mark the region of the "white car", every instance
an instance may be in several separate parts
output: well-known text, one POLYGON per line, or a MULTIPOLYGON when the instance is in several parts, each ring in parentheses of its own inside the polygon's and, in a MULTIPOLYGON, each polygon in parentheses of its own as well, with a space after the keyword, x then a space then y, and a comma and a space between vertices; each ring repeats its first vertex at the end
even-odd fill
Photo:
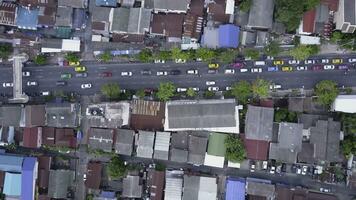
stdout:
POLYGON ((23 71, 22 74, 22 76, 27 77, 31 76, 30 75, 30 72, 28 71, 23 71))
POLYGON ((322 58, 321 63, 326 64, 324 63, 329 63, 329 59, 323 59, 322 58))
POLYGON ((198 87, 194 87, 192 88, 194 92, 195 90, 197 93, 200 89, 198 87))
POLYGON ((265 170, 267 170, 268 166, 268 162, 267 161, 263 161, 262 165, 262 169, 265 170))
POLYGON ((315 64, 315 60, 305 60, 305 62, 303 63, 308 64, 315 64))
POLYGON ((3 87, 5 88, 9 87, 13 87, 13 83, 7 82, 9 83, 3 83, 3 87))
POLYGON ((233 69, 225 69, 225 74, 234 74, 235 72, 235 70, 233 69))
POLYGON ((48 91, 47 91, 40 92, 40 95, 43 96, 49 96, 50 94, 50 92, 48 91))
POLYGON ((186 92, 187 90, 187 88, 177 88, 177 92, 186 92))
POLYGON ((262 72, 262 68, 252 68, 251 71, 253 73, 261 73, 262 72))
POLYGON ((255 165, 256 164, 251 164, 250 168, 250 172, 254 172, 256 168, 255 165))
POLYGON ((165 60, 156 59, 155 61, 154 59, 154 63, 165 63, 165 60))
POLYGON ((276 89, 281 89, 281 85, 275 84, 271 85, 270 84, 270 88, 271 90, 276 89))
POLYGON ((87 180, 87 176, 85 172, 83 175, 83 180, 86 181, 87 180))
POLYGON ((240 69, 240 72, 245 73, 243 72, 248 72, 248 69, 244 68, 240 69))
POLYGON ((39 84, 35 81, 28 81, 27 84, 27 86, 36 86, 39 84))
POLYGON ((296 169, 296 174, 301 174, 301 169, 299 168, 296 169))
POLYGON ((175 59, 175 63, 186 63, 186 60, 184 59, 175 59))
POLYGON ((298 60, 289 60, 288 63, 292 65, 293 64, 299 64, 301 62, 298 60))
POLYGON ((121 76, 132 76, 132 72, 121 72, 121 76))
POLYGON ((349 58, 348 61, 349 62, 351 63, 356 62, 356 58, 349 58))
POLYGON ((303 71, 307 70, 307 67, 305 66, 298 66, 296 67, 297 71, 303 71))
POLYGON ((232 87, 228 86, 224 89, 227 91, 231 90, 231 88, 232 87))
POLYGON ((336 67, 333 65, 325 65, 324 68, 324 70, 332 70, 336 67))
POLYGON ((90 89, 92 87, 91 83, 84 83, 86 84, 81 84, 81 88, 84 89, 90 89))
POLYGON ((210 86, 212 87, 208 87, 208 91, 219 91, 219 87, 218 87, 210 86))
POLYGON ((166 71, 158 71, 157 74, 157 76, 164 76, 168 75, 168 72, 166 71))
POLYGON ((197 75, 198 74, 198 70, 194 69, 189 69, 191 70, 187 70, 187 74, 193 75, 197 75))
POLYGON ((331 189, 325 188, 320 188, 320 192, 330 193, 331 191, 331 189))
POLYGON ((304 166, 306 165, 302 166, 302 173, 300 174, 305 175, 307 174, 308 166, 304 166))
POLYGON ((215 81, 206 81, 206 85, 209 85, 207 86, 211 85, 215 85, 215 81))
POLYGON ((270 173, 271 174, 275 174, 276 169, 275 166, 271 166, 270 173))

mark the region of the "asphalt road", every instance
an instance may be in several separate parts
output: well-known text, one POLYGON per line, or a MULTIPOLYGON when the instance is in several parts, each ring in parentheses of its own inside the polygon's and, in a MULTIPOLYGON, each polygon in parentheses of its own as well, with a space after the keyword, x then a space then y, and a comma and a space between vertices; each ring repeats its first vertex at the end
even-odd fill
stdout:
MULTIPOLYGON (((224 91, 226 86, 231 86, 235 81, 242 80, 252 81, 259 77, 281 85, 282 89, 301 88, 309 89, 314 87, 316 83, 322 80, 334 80, 341 86, 356 86, 356 70, 353 64, 347 63, 347 58, 356 57, 356 55, 343 55, 344 61, 344 65, 350 66, 350 71, 340 70, 336 69, 332 70, 327 70, 313 71, 310 64, 307 71, 277 72, 267 72, 267 66, 271 66, 272 61, 267 61, 267 65, 262 67, 262 73, 251 73, 251 71, 240 73, 239 69, 235 69, 235 74, 225 74, 224 69, 232 67, 225 65, 221 65, 217 74, 208 74, 208 68, 207 64, 199 62, 182 64, 170 63, 161 64, 147 63, 108 64, 83 62, 82 65, 87 67, 88 78, 75 78, 74 67, 46 66, 36 66, 26 65, 22 70, 31 72, 31 77, 23 77, 23 82, 24 92, 30 94, 35 94, 44 91, 57 91, 59 90, 71 92, 76 92, 84 95, 88 95, 100 92, 101 86, 106 83, 113 82, 118 83, 122 89, 132 89, 157 88, 160 82, 172 81, 178 87, 199 87, 201 91, 207 89, 206 81, 215 81, 217 87, 224 91), (63 73, 71 73, 73 78, 69 79, 66 86, 56 86, 56 82, 61 80, 60 75, 63 73), (169 72, 177 69, 181 71, 181 75, 156 76, 157 71, 165 71, 169 72), (187 69, 199 69, 199 75, 186 75, 187 69), (112 72, 112 77, 100 77, 99 74, 107 71, 112 72), (81 89, 81 84, 91 83, 93 88, 87 89, 81 89), (39 86, 26 86, 27 81, 37 81, 39 86), (121 76, 121 72, 133 72, 132 77, 125 77, 121 76), (152 75, 142 75, 141 70, 150 70, 152 75)), ((11 66, 0 66, 0 94, 12 95, 12 88, 6 88, 2 87, 2 83, 7 82, 12 82, 12 70, 11 66)), ((255 68, 249 60, 244 68, 255 68)), ((321 58, 315 59, 319 63, 321 58)), ((285 63, 283 66, 292 66, 285 63)), ((293 65, 294 69, 296 69, 296 65, 293 65)), ((302 63, 301 66, 306 66, 302 63)))

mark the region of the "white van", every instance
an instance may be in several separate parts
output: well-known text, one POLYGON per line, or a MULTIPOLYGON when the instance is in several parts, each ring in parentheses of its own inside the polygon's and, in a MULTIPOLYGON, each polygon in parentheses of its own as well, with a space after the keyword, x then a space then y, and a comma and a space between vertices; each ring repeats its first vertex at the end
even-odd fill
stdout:
POLYGON ((241 68, 243 69, 240 69, 240 72, 244 73, 242 72, 248 72, 248 69, 244 68, 241 68))
POLYGON ((264 66, 266 64, 265 61, 255 61, 255 65, 258 66, 264 66))

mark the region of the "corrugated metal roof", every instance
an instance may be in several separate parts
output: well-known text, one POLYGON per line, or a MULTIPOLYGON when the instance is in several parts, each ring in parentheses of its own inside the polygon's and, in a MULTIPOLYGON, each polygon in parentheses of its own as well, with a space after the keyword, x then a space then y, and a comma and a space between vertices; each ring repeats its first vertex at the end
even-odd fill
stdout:
POLYGON ((137 145, 137 157, 150 158, 152 158, 153 153, 153 149, 155 133, 153 132, 143 131, 139 131, 139 137, 137 145))
POLYGON ((245 200, 245 180, 243 179, 238 179, 230 178, 227 180, 226 187, 226 194, 225 199, 228 200, 245 200))
POLYGON ((21 184, 21 199, 33 199, 34 197, 34 184, 35 184, 34 180, 35 170, 37 171, 37 165, 36 167, 37 159, 33 157, 25 157, 23 163, 22 181, 21 184))
POLYGON ((227 25, 223 25, 219 26, 219 47, 224 48, 237 48, 239 43, 239 31, 240 33, 239 27, 236 26, 231 24, 225 24, 227 25))
POLYGON ((168 155, 170 143, 170 135, 172 135, 168 132, 156 132, 156 137, 154 149, 154 157, 155 159, 159 159, 168 160, 168 155))
POLYGON ((0 169, 1 171, 14 172, 19 172, 19 174, 22 170, 23 157, 7 155, 0 155, 0 169))
POLYGON ((166 178, 165 190, 165 194, 164 199, 167 200, 181 200, 182 198, 182 193, 183 179, 179 178, 166 178))
POLYGON ((208 147, 207 153, 210 155, 220 156, 224 157, 226 152, 225 141, 227 134, 216 133, 212 133, 211 135, 210 133, 208 147))
POLYGON ((5 177, 3 193, 6 195, 15 196, 20 196, 21 192, 21 174, 18 174, 6 172, 5 177))

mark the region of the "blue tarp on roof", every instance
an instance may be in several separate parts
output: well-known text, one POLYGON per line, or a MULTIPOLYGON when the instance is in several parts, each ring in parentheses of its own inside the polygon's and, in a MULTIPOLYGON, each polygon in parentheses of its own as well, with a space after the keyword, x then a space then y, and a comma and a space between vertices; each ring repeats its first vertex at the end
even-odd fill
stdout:
POLYGON ((21 192, 21 199, 25 200, 26 199, 30 200, 34 199, 34 188, 35 181, 33 180, 34 176, 34 172, 36 167, 36 163, 37 159, 33 157, 25 157, 23 163, 22 173, 21 192))
POLYGON ((96 0, 96 6, 100 6, 111 7, 116 7, 117 5, 117 0, 96 0))
POLYGON ((10 172, 16 172, 21 173, 22 169, 22 167, 23 157, 15 156, 0 154, 0 169, 1 171, 10 172))
POLYGON ((241 178, 228 178, 226 185, 226 195, 225 200, 245 200, 245 180, 241 178))
POLYGON ((38 18, 39 9, 30 9, 22 7, 20 7, 18 8, 16 24, 20 29, 26 29, 37 30, 38 18))
POLYGON ((239 43, 239 34, 240 30, 239 27, 236 26, 231 24, 227 24, 223 25, 220 25, 219 28, 219 47, 222 48, 237 48, 239 43))
POLYGON ((4 187, 3 192, 5 195, 14 196, 20 196, 21 194, 21 174, 17 173, 12 173, 6 172, 5 174, 4 187))

